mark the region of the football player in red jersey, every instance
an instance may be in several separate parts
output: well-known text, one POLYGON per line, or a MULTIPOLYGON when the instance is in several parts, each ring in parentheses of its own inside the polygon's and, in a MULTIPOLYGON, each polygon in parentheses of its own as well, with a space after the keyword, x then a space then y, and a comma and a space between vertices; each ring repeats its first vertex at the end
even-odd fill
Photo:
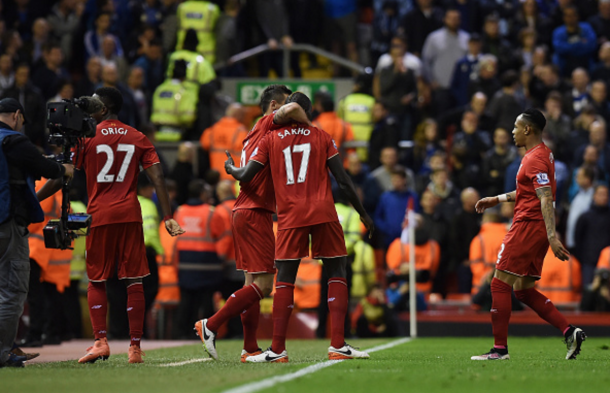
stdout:
MULTIPOLYGON (((195 322, 195 329, 202 341, 205 349, 213 359, 218 359, 215 341, 216 333, 222 324, 231 318, 240 314, 244 332, 244 345, 241 355, 242 363, 249 356, 262 353, 257 343, 256 334, 260 312, 260 300, 271 293, 276 269, 274 262, 275 240, 272 218, 276 208, 272 181, 268 167, 249 182, 240 184, 240 192, 233 209, 232 225, 236 254, 236 265, 238 270, 243 270, 245 274, 244 287, 231 295, 223 307, 213 317, 195 322)), ((244 166, 260 141, 269 131, 274 124, 274 114, 285 102, 291 92, 285 85, 270 85, 262 92, 260 105, 264 115, 247 135, 244 144, 240 166, 244 166)), ((283 121, 308 121, 303 109, 288 111, 283 121)))
MULTIPOLYGON (((245 167, 236 168, 230 157, 225 164, 227 172, 246 184, 266 167, 270 167, 277 205, 278 229, 275 256, 278 273, 273 308, 274 329, 272 346, 261 354, 247 357, 247 362, 288 362, 288 357, 285 348, 287 326, 293 307, 294 285, 300 260, 309 256, 310 234, 312 251, 314 259, 322 259, 329 272, 328 304, 331 318, 331 345, 328 351, 329 359, 369 358, 368 354, 352 347, 344 341, 344 321, 347 310, 346 253, 343 231, 338 219, 331 191, 331 181, 328 170, 332 172, 338 183, 360 215, 363 222, 371 232, 374 227, 372 220, 366 213, 346 172, 334 142, 328 133, 312 126, 306 122, 283 127, 276 126, 259 142, 245 167)), ((274 116, 274 123, 279 124, 284 122, 286 113, 299 106, 311 117, 312 106, 308 97, 302 93, 295 92, 287 99, 288 104, 280 109, 274 116)))
POLYGON ((531 308, 543 319, 560 330, 564 335, 568 351, 565 359, 575 359, 586 336, 582 329, 571 326, 549 299, 535 289, 535 283, 540 277, 544 258, 549 246, 557 258, 563 261, 569 259, 569 254, 557 236, 556 231, 554 206, 556 186, 553 152, 542 142, 542 132, 546 124, 545 116, 537 109, 528 109, 517 117, 512 133, 516 146, 525 148, 526 152, 517 174, 516 183, 516 191, 497 196, 484 198, 478 201, 475 207, 479 214, 501 202, 515 202, 515 207, 513 224, 505 237, 499 253, 494 277, 491 284, 492 298, 492 307, 491 311, 494 340, 494 346, 488 353, 478 356, 473 356, 471 360, 498 360, 509 359, 507 344, 508 328, 511 312, 511 292, 514 288, 516 297, 531 308))
MULTIPOLYGON (((80 359, 78 363, 92 363, 100 359, 106 360, 111 354, 106 337, 107 302, 105 281, 115 274, 126 283, 128 297, 127 304, 131 341, 129 349, 129 363, 143 363, 140 345, 143 330, 145 307, 142 278, 150 274, 145 251, 141 211, 137 197, 137 181, 141 165, 154 184, 164 216, 165 227, 173 237, 185 232, 171 216, 171 208, 163 174, 155 148, 144 134, 118 120, 118 114, 122 107, 123 99, 118 89, 104 87, 96 90, 95 95, 102 103, 101 110, 91 115, 98 122, 95 137, 84 140, 82 146, 75 154, 76 168, 85 170, 89 203, 87 211, 92 217, 90 233, 86 240, 86 264, 89 281, 88 300, 95 339, 94 345, 87 349, 87 354, 80 359)), ((57 183, 42 188, 38 194, 41 200, 57 187, 57 183)))

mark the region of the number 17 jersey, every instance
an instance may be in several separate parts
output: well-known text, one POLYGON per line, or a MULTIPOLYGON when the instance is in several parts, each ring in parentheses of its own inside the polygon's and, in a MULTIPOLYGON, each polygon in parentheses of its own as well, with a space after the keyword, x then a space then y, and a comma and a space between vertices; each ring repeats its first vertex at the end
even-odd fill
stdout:
POLYGON ((85 140, 83 148, 78 152, 76 167, 85 170, 87 182, 87 189, 89 200, 87 212, 92 216, 92 227, 118 223, 137 222, 142 222, 141 210, 137 197, 137 183, 141 165, 144 170, 160 162, 154 147, 144 134, 133 128, 117 120, 106 120, 97 125, 96 136, 85 140))
POLYGON ((305 227, 338 220, 331 189, 331 182, 327 162, 331 158, 338 154, 336 146, 329 134, 315 127, 299 124, 275 129, 270 132, 259 142, 250 159, 270 167, 276 198, 279 230, 294 228, 305 227))

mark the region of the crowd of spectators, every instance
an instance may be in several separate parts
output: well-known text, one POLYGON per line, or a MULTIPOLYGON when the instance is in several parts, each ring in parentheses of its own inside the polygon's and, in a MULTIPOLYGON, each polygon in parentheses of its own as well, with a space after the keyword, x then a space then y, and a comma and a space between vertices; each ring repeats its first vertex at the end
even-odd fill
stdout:
MULTIPOLYGON (((263 43, 274 49, 301 43, 318 45, 375 71, 356 80, 354 93, 370 97, 367 125, 349 123, 338 98, 321 93, 315 96, 316 122, 333 134, 339 145, 354 139, 365 142, 366 148, 341 148, 347 171, 361 191, 365 206, 379 227, 371 243, 385 267, 385 253, 401 235, 405 224, 403 213, 409 202, 418 213, 418 247, 435 241, 439 248, 438 263, 428 264, 424 293, 478 293, 478 280, 473 278, 471 244, 487 224, 510 223, 512 213, 506 208, 484 222, 474 212, 474 202, 480 197, 514 191, 516 174, 524 151, 513 146, 511 133, 516 116, 529 106, 542 109, 548 121, 543 140, 554 150, 557 181, 557 210, 559 232, 581 267, 579 283, 571 289, 578 293, 598 284, 598 259, 610 242, 610 219, 607 182, 610 175, 610 146, 607 141, 610 106, 607 93, 610 82, 610 0, 247 0, 221 0, 205 2, 209 11, 205 33, 187 24, 180 7, 202 1, 158 0, 9 0, 1 3, 0 36, 0 96, 19 99, 29 116, 24 132, 46 152, 45 102, 92 94, 98 86, 115 86, 123 93, 124 105, 119 119, 143 131, 155 143, 156 130, 167 125, 154 121, 156 89, 171 80, 196 83, 197 111, 184 130, 177 163, 163 163, 166 174, 175 182, 175 206, 188 202, 189 182, 200 177, 214 188, 224 178, 221 152, 228 149, 238 156, 242 137, 252 124, 245 124, 244 108, 217 93, 224 78, 269 75, 301 77, 304 66, 319 67, 317 56, 292 54, 289 70, 283 69, 281 51, 270 51, 244 63, 226 64, 230 56, 263 43), (206 62, 206 73, 196 74, 189 68, 180 72, 183 51, 195 53, 206 62)), ((350 70, 332 68, 332 76, 353 76, 350 70)), ((378 296, 379 287, 370 288, 378 296)))

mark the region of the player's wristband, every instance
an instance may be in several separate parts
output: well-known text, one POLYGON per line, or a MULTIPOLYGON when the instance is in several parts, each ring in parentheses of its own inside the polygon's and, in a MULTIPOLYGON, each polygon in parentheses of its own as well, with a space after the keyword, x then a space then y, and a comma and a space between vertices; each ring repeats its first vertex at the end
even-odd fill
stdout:
POLYGON ((500 194, 502 195, 498 195, 498 198, 499 202, 507 202, 508 200, 507 195, 505 194, 500 194))
POLYGON ((172 215, 166 215, 165 217, 164 215, 163 221, 165 222, 171 219, 173 219, 172 215))

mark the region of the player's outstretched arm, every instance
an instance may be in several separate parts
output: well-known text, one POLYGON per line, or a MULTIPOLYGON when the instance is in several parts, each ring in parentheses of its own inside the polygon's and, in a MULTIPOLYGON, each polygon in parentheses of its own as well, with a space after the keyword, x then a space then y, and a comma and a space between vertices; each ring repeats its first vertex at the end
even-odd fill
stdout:
POLYGON ((514 202, 516 199, 516 191, 512 191, 512 192, 492 197, 483 198, 478 201, 475 206, 475 210, 479 213, 483 213, 487 209, 495 206, 501 202, 514 202))
POLYGON ((240 168, 236 167, 232 158, 229 152, 225 151, 228 158, 225 162, 225 167, 226 173, 231 175, 237 180, 243 182, 250 182, 260 170, 262 170, 264 166, 256 161, 250 160, 245 167, 240 168))
POLYGON ((343 163, 341 158, 338 154, 327 160, 327 165, 335 178, 342 192, 344 192, 350 202, 359 214, 362 221, 369 231, 369 238, 375 230, 373 221, 364 208, 357 194, 351 179, 343 168, 343 163))
POLYGON ((536 188, 536 193, 541 202, 541 209, 546 228, 547 236, 551 247, 556 257, 561 260, 564 261, 568 260, 570 255, 556 235, 555 228, 555 211, 553 203, 552 187, 542 187, 537 189, 536 188))
POLYGON ((176 236, 185 233, 185 230, 181 228, 179 224, 172 218, 171 207, 168 193, 166 189, 165 182, 161 166, 160 164, 155 164, 145 170, 155 188, 164 218, 163 218, 166 229, 171 236, 176 236))
POLYGON ((273 122, 280 125, 287 124, 293 122, 301 123, 305 124, 312 125, 306 113, 300 105, 296 102, 292 102, 281 107, 274 115, 273 122))

